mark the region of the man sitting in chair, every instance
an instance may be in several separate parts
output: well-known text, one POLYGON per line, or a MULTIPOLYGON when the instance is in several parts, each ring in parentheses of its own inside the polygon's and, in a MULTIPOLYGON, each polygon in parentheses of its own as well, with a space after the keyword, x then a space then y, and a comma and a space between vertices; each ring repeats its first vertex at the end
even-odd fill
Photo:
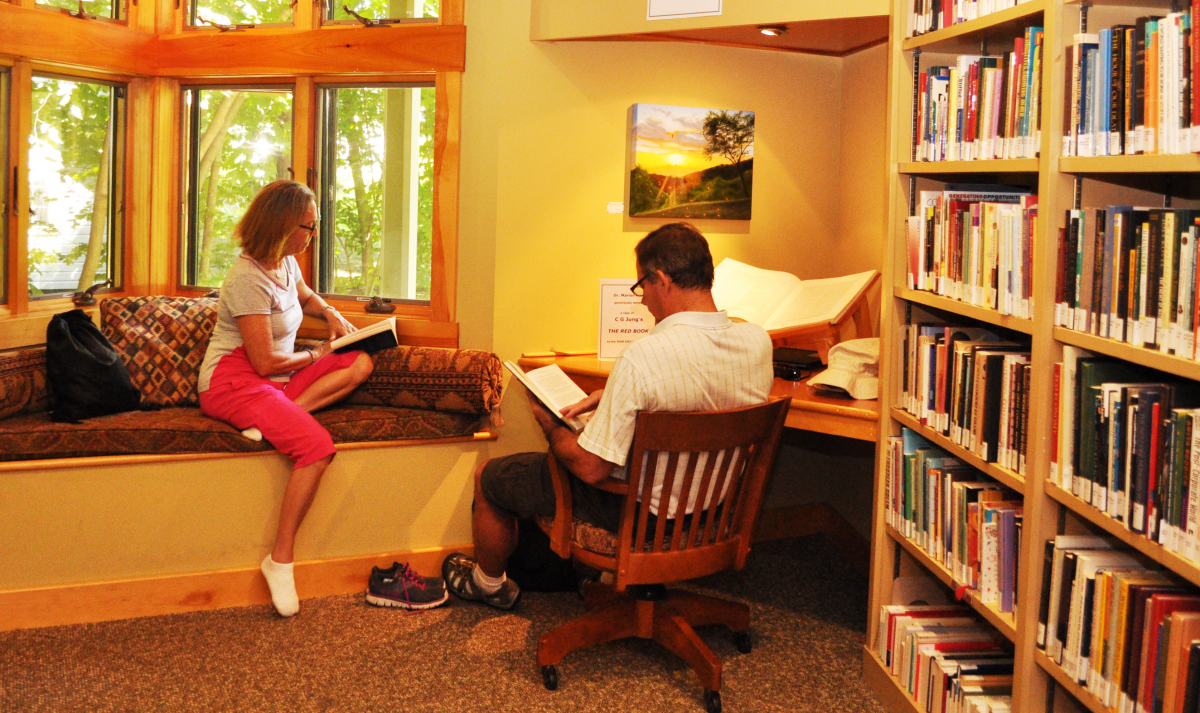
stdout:
MULTIPOLYGON (((713 262, 706 239, 688 223, 673 223, 651 232, 635 246, 637 281, 631 288, 655 319, 657 325, 644 337, 626 346, 613 365, 606 387, 563 411, 568 417, 596 409, 584 431, 574 434, 531 396, 533 411, 559 463, 569 470, 574 517, 610 531, 617 531, 623 497, 590 486, 610 476, 623 480, 639 411, 683 412, 725 410, 765 403, 773 386, 772 347, 768 333, 757 325, 731 321, 724 311, 717 311, 711 292, 714 276, 713 262)), ((556 506, 547 453, 523 453, 490 460, 477 470, 473 517, 474 559, 456 552, 445 559, 442 570, 448 589, 462 599, 480 601, 503 610, 514 607, 521 589, 505 576, 507 562, 516 547, 518 518, 554 517, 556 506)), ((652 492, 650 510, 657 514, 662 482, 660 474, 652 492)), ((679 494, 669 494, 668 512, 674 516, 679 494)))

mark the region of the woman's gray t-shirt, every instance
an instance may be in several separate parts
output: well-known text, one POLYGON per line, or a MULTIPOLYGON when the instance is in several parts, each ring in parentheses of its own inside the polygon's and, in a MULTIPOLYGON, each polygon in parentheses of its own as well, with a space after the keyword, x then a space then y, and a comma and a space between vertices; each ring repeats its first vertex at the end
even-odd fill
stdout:
MULTIPOLYGON (((285 257, 283 263, 287 271, 287 285, 281 285, 265 273, 263 269, 248 257, 239 256, 227 274, 220 290, 217 322, 200 369, 198 392, 208 391, 212 375, 220 359, 244 344, 236 318, 253 314, 270 315, 274 351, 290 353, 294 350, 294 340, 303 319, 303 313, 298 298, 297 284, 302 279, 298 263, 292 255, 285 257)), ((269 376, 274 381, 289 381, 291 372, 269 376)))

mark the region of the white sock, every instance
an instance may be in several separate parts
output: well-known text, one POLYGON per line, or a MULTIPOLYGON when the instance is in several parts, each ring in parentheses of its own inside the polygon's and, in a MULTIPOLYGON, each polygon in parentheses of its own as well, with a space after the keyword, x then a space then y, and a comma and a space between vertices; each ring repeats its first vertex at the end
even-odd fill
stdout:
POLYGON ((493 594, 501 588, 506 580, 506 574, 503 573, 498 577, 493 578, 485 574, 478 565, 474 569, 473 580, 482 593, 488 595, 493 594))
POLYGON ((263 435, 259 429, 252 427, 241 431, 242 435, 249 440, 257 442, 263 440, 263 435))
POLYGON ((284 617, 290 617, 299 612, 299 602, 295 587, 292 563, 282 564, 275 562, 269 553, 262 563, 260 568, 268 584, 274 605, 278 613, 284 617))

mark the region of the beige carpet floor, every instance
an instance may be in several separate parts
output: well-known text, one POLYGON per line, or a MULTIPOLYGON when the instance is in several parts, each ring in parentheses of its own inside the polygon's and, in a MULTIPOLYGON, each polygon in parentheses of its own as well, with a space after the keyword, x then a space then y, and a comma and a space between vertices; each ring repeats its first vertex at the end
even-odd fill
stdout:
MULTIPOLYGON (((449 606, 418 614, 367 606, 361 594, 303 601, 301 615, 281 621, 268 605, 86 625, 0 633, 0 711, 690 711, 703 712, 701 688, 690 669, 651 641, 629 640, 573 652, 559 665, 560 689, 546 692, 533 657, 539 634, 585 611, 577 595, 526 593, 513 613, 451 599, 449 606)), ((843 712, 883 710, 859 678, 865 627, 867 584, 820 535, 757 544, 745 571, 700 579, 689 588, 748 602, 752 607, 753 653, 738 655, 727 629, 702 627, 700 635, 724 663, 723 709, 729 713, 786 711, 843 712)))

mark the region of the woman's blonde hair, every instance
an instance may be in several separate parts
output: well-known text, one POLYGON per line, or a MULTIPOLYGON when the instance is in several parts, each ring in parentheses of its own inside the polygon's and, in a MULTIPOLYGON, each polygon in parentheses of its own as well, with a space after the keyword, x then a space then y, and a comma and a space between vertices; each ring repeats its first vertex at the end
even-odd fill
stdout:
POLYGON ((310 203, 316 202, 314 192, 303 184, 288 180, 278 180, 263 187, 255 196, 246 212, 234 228, 233 237, 239 241, 243 253, 257 261, 274 263, 282 259, 286 241, 294 229, 299 226, 310 203))

